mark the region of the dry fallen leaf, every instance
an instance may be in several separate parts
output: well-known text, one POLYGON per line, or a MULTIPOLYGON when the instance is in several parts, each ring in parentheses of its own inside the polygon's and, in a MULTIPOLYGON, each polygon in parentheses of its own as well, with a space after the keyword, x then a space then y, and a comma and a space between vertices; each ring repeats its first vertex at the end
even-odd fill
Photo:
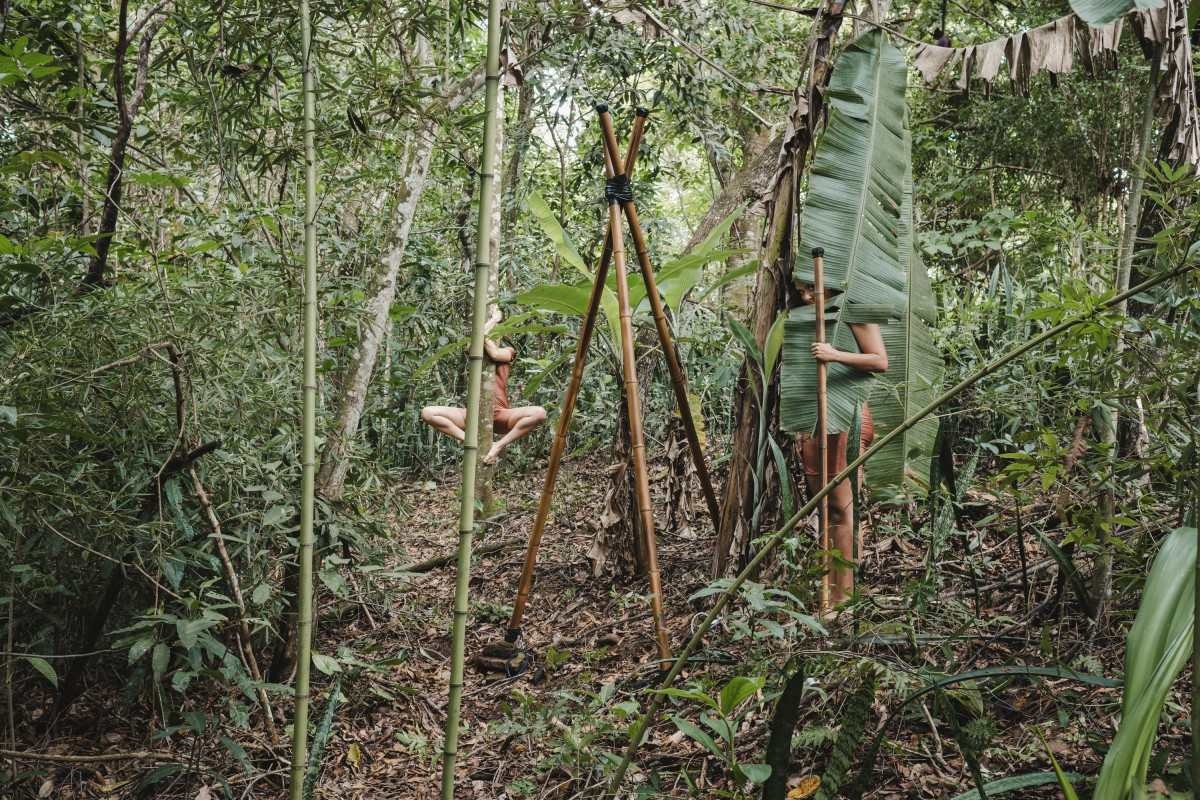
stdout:
POLYGON ((55 782, 53 778, 47 778, 41 785, 36 796, 39 798, 46 798, 50 797, 54 790, 55 786, 55 782))
POLYGON ((353 767, 357 768, 360 764, 362 755, 360 745, 356 742, 351 742, 346 753, 346 759, 353 767))
POLYGON ((820 788, 821 780, 818 776, 812 775, 807 775, 800 779, 800 782, 787 793, 787 800, 803 800, 812 796, 820 788))
POLYGON ((202 785, 194 799, 195 800, 212 800, 212 793, 208 785, 202 785))

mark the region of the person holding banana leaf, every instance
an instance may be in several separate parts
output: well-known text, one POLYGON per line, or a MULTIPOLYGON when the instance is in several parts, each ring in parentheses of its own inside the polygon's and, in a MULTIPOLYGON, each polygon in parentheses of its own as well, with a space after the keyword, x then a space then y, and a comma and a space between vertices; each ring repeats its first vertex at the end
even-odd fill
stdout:
MULTIPOLYGON (((859 352, 841 351, 828 342, 812 342, 810 350, 814 360, 825 364, 840 363, 857 371, 874 374, 887 372, 888 356, 879 325, 874 323, 848 323, 859 352)), ((846 561, 856 553, 854 537, 853 492, 849 480, 843 480, 828 494, 828 519, 830 544, 846 561)), ((819 491, 820 441, 810 433, 799 433, 799 439, 805 476, 810 494, 819 491)), ((827 475, 832 476, 846 468, 849 432, 826 433, 827 475)), ((854 573, 852 568, 839 566, 835 562, 830 575, 830 602, 835 606, 850 597, 854 587, 854 573)), ((869 406, 864 402, 861 408, 859 453, 869 447, 874 437, 874 428, 869 406)), ((801 305, 811 305, 815 301, 811 285, 798 282, 801 305)), ((856 478, 861 488, 862 474, 861 468, 856 478)))

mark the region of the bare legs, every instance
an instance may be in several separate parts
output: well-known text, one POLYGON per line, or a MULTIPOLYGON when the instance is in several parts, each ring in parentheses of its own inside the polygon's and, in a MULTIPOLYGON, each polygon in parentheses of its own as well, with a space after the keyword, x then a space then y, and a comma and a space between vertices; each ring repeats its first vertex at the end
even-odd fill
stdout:
MULTIPOLYGON (((836 485, 828 496, 828 515, 830 548, 837 551, 842 561, 854 561, 856 554, 853 518, 853 497, 851 479, 846 479, 836 485)), ((834 606, 850 598, 854 588, 854 568, 833 564, 830 573, 830 601, 834 606)), ((801 436, 802 457, 806 466, 806 477, 810 492, 814 493, 819 490, 816 466, 819 462, 819 443, 814 437, 801 436)), ((846 464, 846 434, 829 434, 827 452, 828 474, 832 476, 843 469, 846 464)), ((859 475, 852 479, 861 482, 861 469, 859 475)))
POLYGON ((442 406, 428 406, 421 409, 420 420, 438 432, 462 442, 465 438, 466 409, 460 407, 442 406))
MULTIPOLYGON (((502 436, 494 442, 490 450, 483 458, 484 464, 493 464, 510 444, 527 435, 547 419, 547 411, 539 405, 499 410, 494 418, 497 432, 504 431, 502 436)), ((465 439, 466 412, 464 408, 449 406, 426 406, 420 413, 420 420, 440 433, 461 442, 465 439)))
POLYGON ((527 406, 503 410, 498 413, 496 419, 497 424, 503 423, 508 429, 501 438, 495 441, 487 454, 483 457, 483 462, 490 465, 496 462, 500 455, 510 444, 527 435, 547 419, 547 411, 542 406, 527 406))

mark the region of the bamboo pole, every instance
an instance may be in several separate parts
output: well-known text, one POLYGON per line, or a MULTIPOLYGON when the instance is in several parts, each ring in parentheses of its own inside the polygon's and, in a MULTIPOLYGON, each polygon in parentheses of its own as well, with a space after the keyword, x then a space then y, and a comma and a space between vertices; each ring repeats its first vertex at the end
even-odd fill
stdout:
POLYGON ((443 800, 452 800, 454 796, 454 775, 457 751, 465 659, 465 636, 468 611, 468 589, 474 526, 475 479, 478 462, 478 436, 488 281, 492 266, 489 242, 496 164, 496 113, 499 93, 501 20, 500 0, 489 0, 488 7, 484 136, 477 225, 472 328, 469 355, 469 366, 463 465, 460 490, 459 542, 452 630, 452 647, 449 694, 444 742, 441 793, 443 800))
POLYGON ((302 800, 308 764, 307 748, 310 670, 313 629, 313 579, 316 412, 317 379, 316 373, 317 307, 317 253, 315 223, 317 208, 316 188, 315 107, 315 79, 312 46, 311 12, 308 0, 300 0, 303 73, 303 138, 305 162, 303 347, 302 474, 299 549, 297 664, 289 800, 302 800))
MULTIPOLYGON (((882 449, 946 403, 988 376, 1032 350, 1138 294, 1196 269, 1200 263, 1191 260, 1196 254, 1190 254, 1180 265, 1114 296, 1091 310, 1060 323, 996 358, 940 395, 923 408, 914 413, 852 461, 775 532, 766 537, 762 547, 719 595, 708 613, 697 626, 658 688, 670 688, 714 622, 737 594, 747 579, 756 572, 762 563, 831 490, 833 486, 855 474, 862 465, 882 449)), ((650 725, 656 718, 665 696, 660 690, 653 693, 645 710, 631 727, 627 748, 604 792, 604 796, 615 797, 650 725)))
MULTIPOLYGON (((653 268, 634 200, 628 200, 621 203, 629 228, 658 335, 666 360, 673 390, 693 460, 714 528, 718 531, 720 524, 720 508, 713 488, 691 409, 686 376, 678 358, 677 350, 659 293, 653 268)), ((622 164, 618 161, 619 155, 615 148, 616 141, 610 114, 604 110, 600 115, 600 124, 605 131, 604 138, 608 159, 614 162, 614 171, 632 179, 633 167, 631 163, 622 164)), ((642 128, 649 111, 643 108, 637 108, 633 135, 639 141, 642 128)), ((631 150, 635 151, 631 138, 631 150)))
MULTIPOLYGON (((828 416, 827 365, 819 359, 816 363, 817 391, 817 435, 819 464, 818 469, 818 489, 823 489, 829 484, 828 467, 828 416)), ((818 516, 823 565, 819 609, 822 613, 832 606, 831 570, 828 501, 827 494, 820 499, 818 516)), ((825 294, 823 274, 823 248, 814 248, 812 252, 814 275, 813 291, 815 315, 814 343, 822 344, 826 341, 825 319, 825 294)))
MULTIPOLYGON (((579 332, 571 376, 557 423, 541 495, 526 553, 513 610, 505 636, 506 641, 513 643, 520 639, 523 616, 531 593, 538 553, 551 508, 553 495, 562 458, 567 442, 570 425, 586 365, 588 351, 604 291, 612 253, 612 227, 606 223, 603 248, 596 271, 587 310, 579 332)), ((635 162, 642 129, 641 121, 636 119, 625 161, 630 165, 635 162)), ((606 162, 606 167, 611 178, 611 163, 606 162)))
MULTIPOLYGON (((650 601, 655 624, 656 642, 660 658, 665 662, 670 659, 670 649, 665 625, 654 521, 651 503, 634 347, 634 338, 629 297, 620 209, 616 197, 609 197, 609 217, 619 313, 623 380, 626 398, 637 501, 647 558, 647 568, 650 587, 650 601)), ((611 126, 601 124, 608 154, 618 154, 615 135, 611 126)), ((624 165, 614 159, 612 166, 615 176, 622 176, 624 165)), ((597 109, 603 120, 608 109, 599 105, 597 109)))

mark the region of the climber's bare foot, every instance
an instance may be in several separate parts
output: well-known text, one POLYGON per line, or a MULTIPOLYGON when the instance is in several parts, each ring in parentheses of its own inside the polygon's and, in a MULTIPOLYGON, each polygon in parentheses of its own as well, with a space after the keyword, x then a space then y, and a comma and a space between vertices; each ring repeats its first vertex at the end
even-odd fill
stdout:
POLYGON ((504 447, 498 443, 492 445, 488 453, 484 456, 482 460, 485 465, 492 465, 496 463, 500 455, 503 451, 504 447))

